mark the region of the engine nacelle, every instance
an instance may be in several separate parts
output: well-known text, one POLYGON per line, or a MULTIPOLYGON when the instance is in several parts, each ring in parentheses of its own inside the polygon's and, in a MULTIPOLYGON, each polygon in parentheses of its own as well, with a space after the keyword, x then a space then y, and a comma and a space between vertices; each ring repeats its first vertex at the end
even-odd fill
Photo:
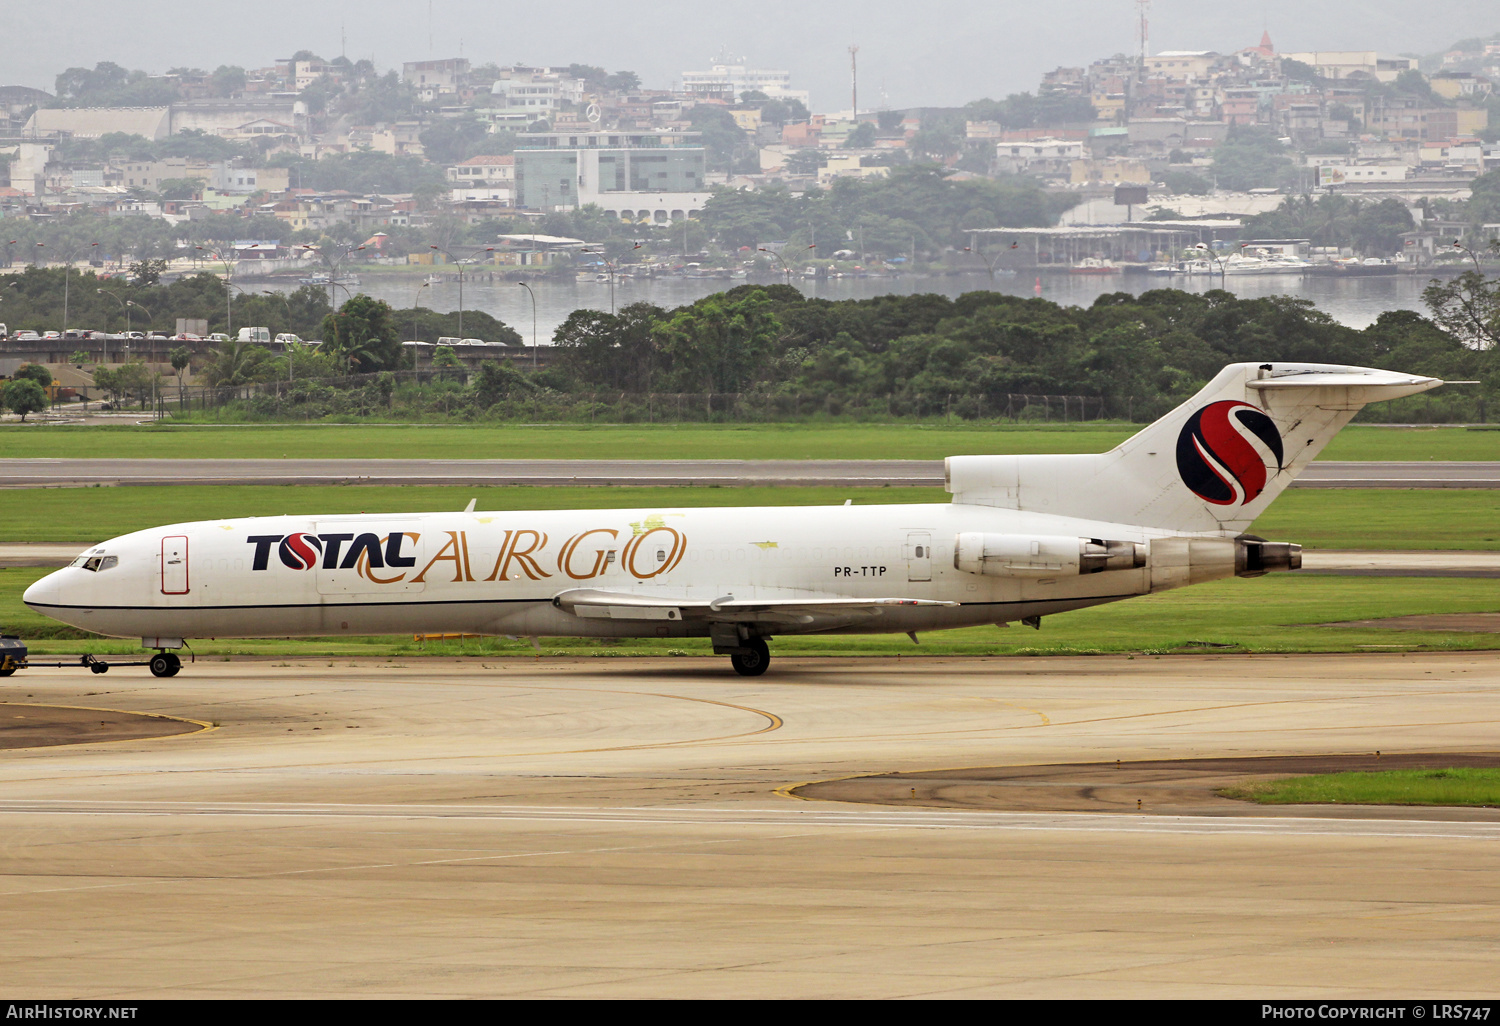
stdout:
POLYGON ((1133 542, 1063 536, 1039 536, 995 534, 967 532, 956 537, 954 567, 961 571, 989 576, 1034 578, 1096 573, 1110 570, 1137 569, 1146 565, 1147 546, 1133 542))

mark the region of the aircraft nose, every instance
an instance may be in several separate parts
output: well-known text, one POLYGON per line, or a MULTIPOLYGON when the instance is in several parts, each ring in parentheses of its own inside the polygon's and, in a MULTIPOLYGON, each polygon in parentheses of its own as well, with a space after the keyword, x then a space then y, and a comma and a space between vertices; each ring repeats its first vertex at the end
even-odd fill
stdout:
POLYGON ((26 589, 22 597, 23 603, 34 609, 42 611, 39 607, 59 605, 62 590, 61 571, 56 571, 39 580, 26 589))

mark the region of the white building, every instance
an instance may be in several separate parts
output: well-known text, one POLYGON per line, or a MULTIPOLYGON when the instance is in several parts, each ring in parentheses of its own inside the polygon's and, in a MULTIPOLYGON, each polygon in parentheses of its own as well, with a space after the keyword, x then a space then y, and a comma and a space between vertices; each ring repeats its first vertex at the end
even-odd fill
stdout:
POLYGON ((1320 77, 1337 80, 1352 79, 1373 79, 1385 83, 1393 82, 1401 71, 1417 69, 1418 59, 1383 56, 1374 51, 1316 51, 1312 52, 1284 53, 1280 57, 1312 66, 1320 77))
POLYGON ((797 100, 805 105, 809 103, 809 92, 790 88, 790 71, 748 68, 743 59, 718 57, 708 71, 682 71, 683 92, 734 101, 745 92, 758 91, 774 99, 797 100))
POLYGON ((459 203, 480 201, 513 205, 515 194, 515 157, 508 155, 480 155, 446 168, 450 202, 459 203))
POLYGON ((1002 141, 996 144, 996 159, 1000 170, 1010 173, 1039 172, 1065 173, 1070 171, 1072 161, 1084 159, 1084 142, 1080 140, 1065 140, 1052 138, 1023 141, 1002 141))
POLYGON ((584 81, 544 68, 513 67, 502 70, 500 76, 491 86, 491 93, 495 100, 490 112, 490 119, 499 125, 508 122, 530 123, 539 120, 551 120, 565 104, 581 105, 585 97, 586 87, 584 81))
POLYGON ((414 87, 424 102, 430 102, 443 94, 456 94, 465 85, 470 69, 470 62, 464 58, 446 59, 403 63, 403 83, 414 87))

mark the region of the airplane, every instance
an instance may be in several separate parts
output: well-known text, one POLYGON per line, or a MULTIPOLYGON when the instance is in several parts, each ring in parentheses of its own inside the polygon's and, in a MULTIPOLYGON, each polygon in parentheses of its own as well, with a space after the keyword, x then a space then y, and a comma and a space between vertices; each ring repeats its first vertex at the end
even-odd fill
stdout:
POLYGON ((530 637, 707 638, 741 676, 764 674, 773 637, 806 634, 909 633, 988 624, 1038 626, 1044 616, 1233 576, 1252 577, 1301 567, 1301 546, 1248 535, 1251 524, 1365 404, 1423 392, 1444 383, 1438 379, 1358 367, 1290 362, 1228 365, 1193 397, 1105 454, 953 456, 944 462, 949 503, 839 506, 489 512, 475 511, 358 515, 296 515, 183 523, 124 535, 95 546, 25 590, 24 604, 64 623, 107 636, 140 637, 155 676, 176 675, 187 639, 445 633, 530 637))

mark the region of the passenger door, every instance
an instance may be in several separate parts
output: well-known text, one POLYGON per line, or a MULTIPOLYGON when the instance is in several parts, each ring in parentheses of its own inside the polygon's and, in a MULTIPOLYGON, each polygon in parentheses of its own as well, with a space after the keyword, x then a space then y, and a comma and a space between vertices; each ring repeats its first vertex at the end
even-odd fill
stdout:
POLYGON ((184 536, 170 536, 162 539, 160 560, 161 592, 168 595, 177 595, 189 593, 188 538, 184 536))
POLYGON ((903 554, 907 562, 909 582, 925 582, 931 580, 931 536, 929 532, 909 532, 906 544, 903 548, 903 554))

